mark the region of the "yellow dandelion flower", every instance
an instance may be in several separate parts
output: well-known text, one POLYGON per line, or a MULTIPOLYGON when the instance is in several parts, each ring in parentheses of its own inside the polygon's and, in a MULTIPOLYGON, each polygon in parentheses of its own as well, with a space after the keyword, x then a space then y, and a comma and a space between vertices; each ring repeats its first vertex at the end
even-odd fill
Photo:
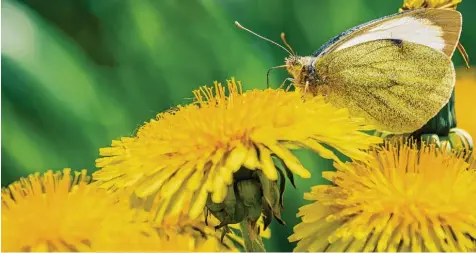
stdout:
POLYGON ((476 203, 473 198, 476 194, 476 167, 467 163, 466 157, 452 153, 441 151, 434 146, 423 146, 419 151, 414 145, 400 144, 399 146, 388 145, 380 150, 372 152, 378 162, 369 166, 358 162, 337 165, 337 172, 326 172, 322 175, 334 184, 315 186, 310 193, 305 194, 305 199, 316 201, 301 208, 298 214, 302 218, 302 222, 294 227, 294 233, 288 240, 299 241, 294 251, 358 251, 414 252, 437 251, 441 252, 452 251, 468 251, 475 250, 476 226, 476 203))
POLYGON ((42 175, 37 173, 13 183, 2 191, 2 251, 90 251, 178 251, 182 252, 191 251, 236 251, 236 249, 220 243, 217 239, 197 235, 191 231, 184 231, 166 236, 158 229, 154 227, 148 222, 146 213, 139 210, 130 209, 129 203, 118 201, 117 197, 94 185, 88 184, 88 179, 85 170, 76 173, 72 177, 70 169, 64 169, 62 173, 49 171, 42 175))
POLYGON ((129 209, 128 205, 121 203, 102 189, 88 185, 86 171, 76 172, 72 177, 70 169, 64 169, 62 173, 49 171, 42 175, 36 173, 11 184, 2 190, 2 251, 109 251, 148 250, 157 251, 161 249, 161 245, 154 234, 146 234, 152 231, 147 227, 147 223, 141 222, 136 213, 129 209), (131 222, 137 218, 137 222, 131 222))
POLYGON ((461 69, 457 71, 457 77, 455 91, 455 110, 458 129, 459 128, 463 129, 469 133, 473 139, 476 138, 476 115, 473 109, 476 96, 476 72, 472 69, 469 70, 465 69, 461 69))
POLYGON ((261 209, 261 197, 252 194, 263 191, 272 211, 275 206, 273 194, 277 188, 276 182, 282 173, 275 165, 275 159, 282 161, 288 176, 293 173, 308 179, 311 175, 289 150, 301 147, 312 149, 325 158, 339 159, 326 145, 334 148, 352 159, 365 161, 371 157, 364 150, 377 143, 382 142, 380 138, 365 134, 360 130, 369 130, 359 119, 351 119, 346 109, 337 109, 326 103, 322 97, 303 100, 300 93, 269 89, 263 90, 242 91, 240 84, 232 80, 228 82, 228 96, 224 87, 216 82, 214 88, 203 87, 195 92, 195 103, 162 113, 139 129, 135 137, 125 138, 112 142, 112 147, 100 148, 100 157, 95 164, 101 169, 93 174, 93 178, 105 188, 131 188, 139 198, 156 195, 154 217, 159 224, 166 217, 180 217, 184 215, 193 219, 201 215, 207 203, 229 203, 226 215, 219 219, 226 224, 240 223, 243 208, 251 206, 255 207, 251 213, 261 209), (245 201, 242 196, 232 196, 228 193, 236 191, 249 193, 245 201), (243 202, 238 206, 234 205, 240 198, 243 202))
POLYGON ((458 4, 462 2, 462 0, 404 0, 403 6, 400 10, 400 11, 404 10, 408 10, 420 8, 438 8, 451 9, 455 9, 458 4))

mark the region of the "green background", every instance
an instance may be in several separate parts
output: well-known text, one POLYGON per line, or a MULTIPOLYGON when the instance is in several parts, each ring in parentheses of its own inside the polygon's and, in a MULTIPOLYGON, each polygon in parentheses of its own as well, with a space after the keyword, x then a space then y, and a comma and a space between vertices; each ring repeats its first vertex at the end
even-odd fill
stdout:
MULTIPOLYGON (((246 89, 266 87, 266 70, 272 66, 281 65, 287 54, 279 48, 236 28, 233 24, 235 20, 262 35, 278 41, 280 32, 286 32, 289 42, 300 55, 309 55, 331 37, 351 27, 370 20, 397 12, 403 1, 397 0, 315 0, 311 1, 265 0, 205 0, 199 1, 153 0, 73 0, 24 1, 4 0, 2 4, 2 70, 1 101, 2 111, 1 180, 2 186, 36 171, 57 170, 67 167, 94 170, 94 161, 98 156, 98 148, 110 145, 112 139, 132 135, 140 125, 162 111, 179 104, 185 104, 191 101, 193 89, 217 80, 222 81, 233 76, 242 81, 246 89)), ((288 188, 286 192, 284 219, 289 226, 283 227, 273 223, 273 238, 266 242, 268 251, 291 251, 293 246, 286 241, 297 221, 295 215, 298 208, 307 202, 301 198, 311 185, 322 183, 319 172, 331 168, 331 163, 305 151, 297 152, 306 167, 314 171, 312 180, 297 179, 298 189, 288 188)), ((462 40, 470 56, 476 55, 476 1, 465 0, 459 7, 464 17, 462 40)), ((287 75, 282 69, 272 72, 271 84, 276 88, 287 75)), ((462 66, 461 56, 457 53, 454 58, 455 65, 462 66)))

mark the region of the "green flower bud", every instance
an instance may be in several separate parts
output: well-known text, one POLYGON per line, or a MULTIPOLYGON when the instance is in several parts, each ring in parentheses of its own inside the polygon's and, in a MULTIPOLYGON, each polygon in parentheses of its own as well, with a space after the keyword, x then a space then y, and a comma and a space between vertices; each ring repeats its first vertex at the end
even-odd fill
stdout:
POLYGON ((243 167, 233 175, 233 183, 229 186, 225 200, 221 203, 214 203, 210 195, 207 200, 206 207, 206 212, 208 211, 218 219, 221 223, 215 228, 224 228, 224 232, 228 230, 227 224, 247 223, 252 225, 249 230, 249 234, 253 234, 256 229, 254 226, 262 214, 264 221, 264 229, 268 228, 274 216, 280 224, 285 224, 281 217, 281 212, 283 208, 283 196, 285 188, 285 184, 286 176, 294 186, 293 176, 289 169, 283 163, 284 169, 277 169, 279 175, 278 180, 271 180, 267 178, 261 170, 250 170, 243 167))
POLYGON ((241 181, 236 183, 237 188, 239 197, 241 198, 240 202, 245 206, 247 212, 247 216, 249 220, 257 221, 261 215, 262 197, 262 192, 260 182, 254 179, 249 179, 251 180, 247 180, 241 181))
POLYGON ((229 224, 234 224, 238 223, 243 220, 246 216, 245 206, 242 201, 237 201, 234 190, 232 185, 230 185, 228 193, 225 199, 222 203, 214 203, 211 198, 211 196, 208 197, 206 206, 211 213, 221 222, 217 227, 218 228, 224 227, 229 224))

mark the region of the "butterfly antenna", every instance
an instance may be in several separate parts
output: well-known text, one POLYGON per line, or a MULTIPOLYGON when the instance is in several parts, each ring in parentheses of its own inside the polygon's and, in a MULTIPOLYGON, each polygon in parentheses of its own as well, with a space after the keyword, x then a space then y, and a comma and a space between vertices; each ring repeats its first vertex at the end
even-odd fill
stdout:
POLYGON ((294 54, 283 46, 274 41, 271 40, 256 33, 242 26, 239 22, 235 21, 235 25, 239 28, 244 30, 264 40, 276 45, 284 50, 291 55, 295 55, 294 54))
POLYGON ((286 46, 291 52, 293 56, 297 56, 296 55, 294 51, 290 45, 287 41, 285 35, 285 34, 283 31, 281 34, 281 38, 283 42, 286 46))

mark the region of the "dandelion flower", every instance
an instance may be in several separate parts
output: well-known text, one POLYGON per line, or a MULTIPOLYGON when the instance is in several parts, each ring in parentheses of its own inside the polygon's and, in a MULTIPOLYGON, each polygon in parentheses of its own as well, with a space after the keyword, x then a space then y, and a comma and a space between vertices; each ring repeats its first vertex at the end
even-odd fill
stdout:
POLYGON ((462 2, 462 0, 404 0, 404 2, 403 6, 400 10, 400 11, 404 10, 408 10, 420 8, 438 8, 451 9, 455 9, 458 4, 462 2))
POLYGON ((310 148, 326 158, 339 159, 328 147, 332 147, 354 160, 367 160, 371 157, 364 150, 375 144, 381 142, 380 138, 368 135, 360 131, 370 129, 358 119, 351 119, 346 109, 337 109, 326 103, 322 97, 303 100, 300 93, 269 89, 263 90, 242 91, 240 84, 232 80, 228 82, 228 96, 224 86, 216 82, 214 88, 204 87, 194 93, 197 102, 160 114, 154 119, 142 126, 134 137, 128 137, 112 142, 112 147, 100 148, 100 157, 95 164, 101 169, 92 175, 104 189, 129 188, 141 199, 155 194, 155 221, 160 223, 166 217, 180 217, 184 215, 192 219, 202 214, 205 206, 226 203, 228 204, 219 210, 225 211, 221 225, 237 223, 252 214, 254 222, 260 216, 262 199, 259 194, 263 192, 270 208, 275 216, 280 202, 276 201, 277 180, 282 177, 283 172, 275 167, 275 161, 281 161, 289 178, 293 173, 307 179, 312 174, 303 167, 290 150, 298 148, 310 148), (238 196, 228 194, 237 190, 238 196))
POLYGON ((369 166, 358 162, 337 165, 337 172, 326 172, 322 175, 334 184, 315 186, 310 193, 305 194, 305 199, 316 201, 299 209, 298 216, 302 217, 302 222, 294 227, 294 233, 288 240, 299 241, 294 251, 350 251, 422 252, 429 251, 474 251, 476 234, 476 203, 473 198, 476 194, 476 166, 468 164, 466 157, 454 153, 442 152, 434 146, 423 146, 419 151, 414 145, 400 144, 400 146, 388 145, 380 150, 372 152, 378 162, 369 166))
MULTIPOLYGON (((196 226, 189 226, 188 230, 183 229, 179 232, 164 234, 164 228, 153 227, 147 220, 147 213, 131 209, 128 202, 121 202, 115 195, 108 193, 92 184, 88 184, 89 179, 86 175, 86 170, 72 174, 70 169, 64 169, 62 173, 49 171, 42 175, 37 173, 13 183, 2 191, 2 251, 110 251, 179 251, 183 252, 192 251, 236 251, 235 247, 222 244, 219 239, 201 234, 197 236, 199 229, 193 230, 196 226)), ((212 234, 209 229, 207 233, 212 234)))
POLYGON ((129 251, 133 250, 148 251, 158 251, 162 249, 159 239, 147 225, 125 204, 118 202, 116 198, 108 194, 102 189, 89 185, 85 170, 72 174, 70 169, 64 169, 62 173, 49 171, 42 175, 36 173, 11 184, 8 188, 2 189, 2 251, 129 251))

